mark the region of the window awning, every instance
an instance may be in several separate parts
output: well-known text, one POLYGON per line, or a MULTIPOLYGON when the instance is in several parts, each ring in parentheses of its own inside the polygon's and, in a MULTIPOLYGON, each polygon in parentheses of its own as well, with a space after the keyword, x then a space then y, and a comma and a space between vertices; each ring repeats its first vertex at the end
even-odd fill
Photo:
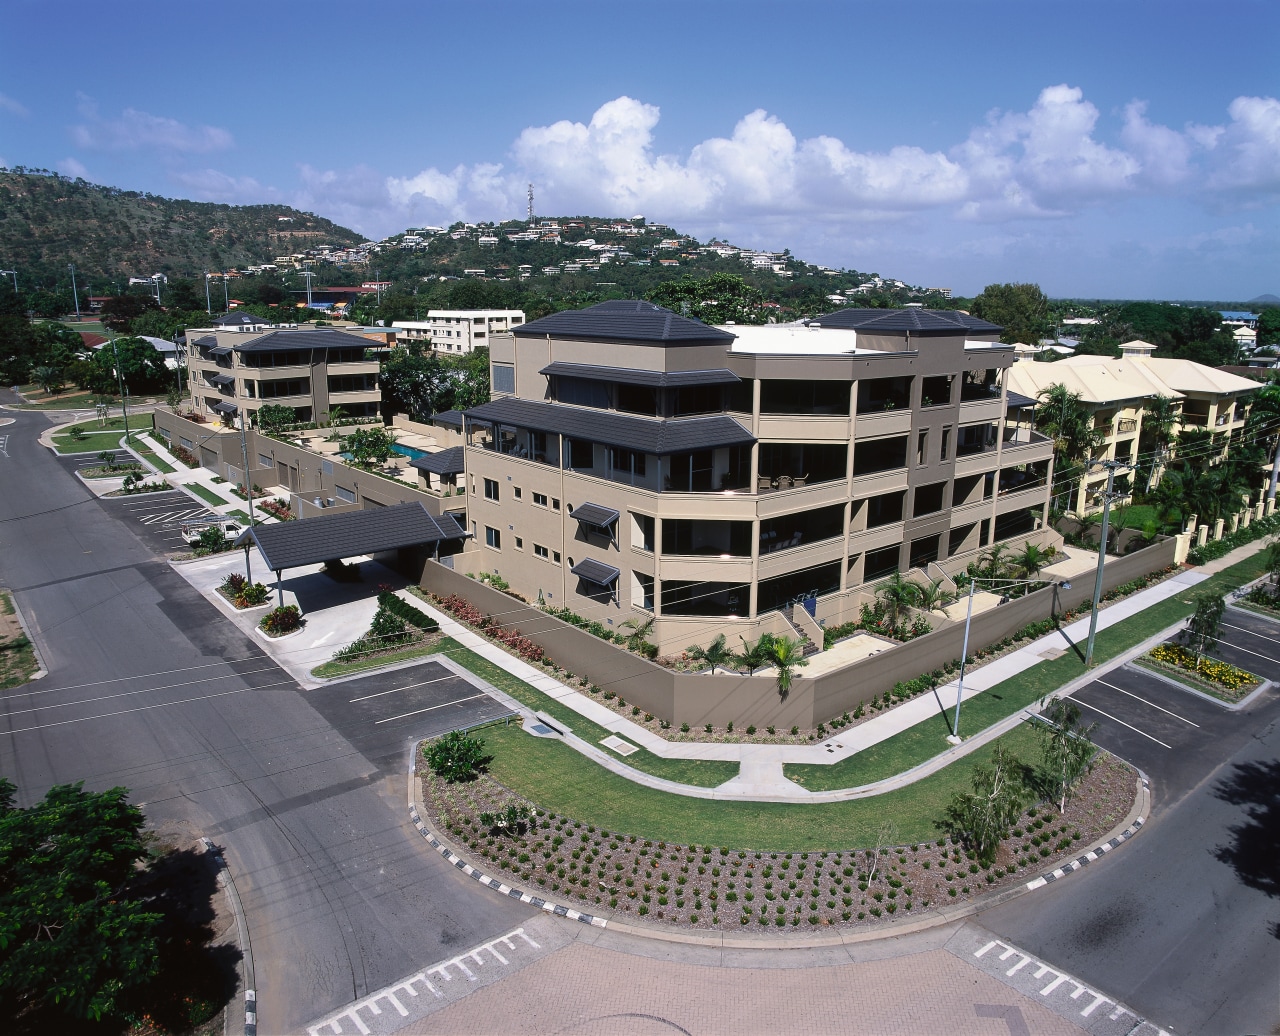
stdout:
POLYGON ((215 412, 227 415, 231 415, 239 412, 237 406, 231 403, 221 401, 214 404, 212 408, 215 412))
MULTIPOLYGON (((221 357, 230 355, 233 352, 232 347, 228 346, 215 346, 209 350, 211 356, 221 357)), ((203 344, 199 339, 197 344, 203 344)))
POLYGON ((220 374, 209 376, 208 379, 210 383, 221 386, 229 386, 234 384, 235 379, 233 375, 220 374))
POLYGON ((608 532, 620 517, 620 512, 594 503, 586 502, 573 509, 570 515, 574 520, 600 528, 608 532))
POLYGON ((574 565, 570 570, 572 574, 580 578, 607 588, 612 587, 619 578, 620 570, 593 559, 587 558, 574 565))

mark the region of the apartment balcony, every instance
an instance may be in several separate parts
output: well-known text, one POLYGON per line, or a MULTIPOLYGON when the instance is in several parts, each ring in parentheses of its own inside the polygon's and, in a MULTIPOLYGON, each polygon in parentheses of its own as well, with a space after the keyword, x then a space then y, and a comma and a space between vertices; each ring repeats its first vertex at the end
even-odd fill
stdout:
POLYGON ((705 557, 674 555, 663 555, 658 562, 657 577, 664 580, 682 580, 711 582, 749 583, 752 578, 752 559, 727 556, 705 557))
POLYGON ((1000 515, 1022 508, 1040 507, 1046 499, 1047 489, 1044 480, 1036 484, 1007 491, 998 495, 996 502, 996 514, 1000 515))
POLYGON ((952 507, 950 513, 952 527, 961 526, 989 517, 992 512, 992 500, 988 498, 952 507))
POLYGON ((329 392, 329 402, 331 406, 354 403, 379 402, 382 396, 378 389, 369 390, 334 392, 329 392))
POLYGON ((862 531, 856 531, 851 534, 849 549, 850 554, 874 550, 879 548, 902 543, 905 537, 904 523, 898 522, 862 531))
POLYGON ((904 409, 858 415, 854 426, 856 438, 861 439, 908 433, 911 429, 912 413, 909 409, 904 409))
MULTIPOLYGON (((993 470, 997 467, 998 456, 996 448, 992 448, 962 456, 956 456, 954 474, 958 477, 980 473, 993 470)), ((1009 452, 1006 448, 1005 455, 1009 452)))
POLYGON ((1131 434, 1137 431, 1138 422, 1137 419, 1120 419, 1117 423, 1116 434, 1119 435, 1131 434))
POLYGON ((970 401, 962 401, 959 408, 959 423, 963 425, 986 421, 990 422, 999 421, 1003 415, 1003 407, 1000 397, 970 401))
POLYGON ((1022 443, 1010 443, 1006 441, 1001 454, 1001 465, 1015 465, 1050 459, 1053 455, 1053 441, 1043 436, 1037 436, 1038 440, 1022 443))
POLYGON ((1208 414, 1201 414, 1184 412, 1181 417, 1181 423, 1184 426, 1199 427, 1207 427, 1209 423, 1208 414))
POLYGON ((837 537, 809 544, 799 544, 774 550, 767 554, 762 553, 759 563, 758 575, 761 580, 844 558, 845 537, 841 535, 837 537))
POLYGON ((807 509, 845 501, 849 493, 849 485, 845 480, 841 480, 774 491, 762 491, 758 497, 758 512, 761 517, 771 517, 803 508, 807 509))
MULTIPOLYGON (((763 414, 759 417, 757 436, 760 440, 796 440, 818 442, 847 442, 850 436, 850 418, 846 415, 791 415, 763 414)), ((909 411, 907 415, 907 429, 910 425, 909 411)))
POLYGON ((380 365, 376 360, 350 362, 327 364, 327 371, 329 375, 351 375, 374 374, 378 373, 380 365))
POLYGON ((856 499, 860 499, 907 488, 909 479, 908 468, 902 467, 873 473, 853 478, 850 483, 851 495, 856 499))

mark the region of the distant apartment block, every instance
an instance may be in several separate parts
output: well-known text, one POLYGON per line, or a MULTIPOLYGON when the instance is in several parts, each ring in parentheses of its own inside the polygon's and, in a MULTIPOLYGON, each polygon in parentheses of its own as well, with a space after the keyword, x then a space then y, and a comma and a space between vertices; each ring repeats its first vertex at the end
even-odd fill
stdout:
POLYGON ((428 314, 428 332, 431 348, 439 352, 461 354, 471 353, 476 347, 488 347, 490 335, 507 332, 525 323, 523 310, 432 310, 428 314))

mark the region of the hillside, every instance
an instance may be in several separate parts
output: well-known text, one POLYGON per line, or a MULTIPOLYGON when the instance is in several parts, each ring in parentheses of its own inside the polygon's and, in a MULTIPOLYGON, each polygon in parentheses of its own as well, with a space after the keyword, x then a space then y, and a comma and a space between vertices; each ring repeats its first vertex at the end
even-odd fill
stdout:
POLYGON ((112 281, 161 272, 172 277, 200 277, 204 271, 270 262, 277 254, 299 252, 325 244, 341 247, 362 242, 362 236, 320 217, 281 205, 234 206, 172 199, 97 185, 42 171, 0 170, 0 265, 17 268, 28 284, 65 277, 67 264, 72 262, 85 278, 112 281))

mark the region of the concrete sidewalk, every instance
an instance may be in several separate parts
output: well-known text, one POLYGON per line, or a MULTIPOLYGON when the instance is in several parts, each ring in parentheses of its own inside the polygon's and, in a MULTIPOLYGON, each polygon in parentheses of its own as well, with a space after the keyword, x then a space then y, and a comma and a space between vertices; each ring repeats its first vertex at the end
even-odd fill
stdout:
MULTIPOLYGON (((762 801, 834 801, 878 794, 908 784, 940 769, 1020 724, 1036 708, 1025 709, 947 749, 939 736, 940 753, 919 767, 871 785, 828 792, 810 792, 784 777, 784 764, 831 765, 927 721, 938 723, 941 709, 954 710, 958 680, 939 687, 936 695, 923 695, 816 744, 794 745, 670 742, 516 657, 405 591, 405 597, 437 618, 446 634, 590 721, 662 758, 739 762, 740 773, 715 789, 683 785, 638 772, 608 751, 570 734, 565 740, 609 769, 644 785, 693 797, 762 801)), ((1089 633, 1089 615, 966 674, 960 721, 963 733, 963 702, 1079 644, 1082 650, 1089 633)), ((1204 566, 1187 570, 1099 611, 1098 630, 1105 630, 1165 600, 1191 590, 1213 574, 1257 552, 1262 544, 1258 540, 1204 566)), ((1081 678, 1081 685, 1124 661, 1123 657, 1081 678)), ((1168 636, 1175 626, 1151 639, 1152 644, 1168 636)), ((527 720, 532 718, 531 710, 520 708, 527 720)))
MULTIPOLYGON (((250 503, 236 495, 231 484, 225 481, 214 481, 219 478, 214 472, 202 466, 188 468, 169 451, 162 440, 147 433, 137 433, 136 438, 144 443, 159 458, 176 470, 163 476, 168 483, 177 487, 186 488, 197 485, 222 500, 222 504, 213 504, 198 493, 193 494, 212 509, 223 515, 233 510, 248 511, 250 503)), ((266 523, 276 522, 277 518, 264 511, 256 501, 252 507, 255 521, 266 523)), ((279 496, 288 497, 287 491, 266 491, 264 498, 279 496)), ((135 454, 145 464, 145 458, 135 454)))

